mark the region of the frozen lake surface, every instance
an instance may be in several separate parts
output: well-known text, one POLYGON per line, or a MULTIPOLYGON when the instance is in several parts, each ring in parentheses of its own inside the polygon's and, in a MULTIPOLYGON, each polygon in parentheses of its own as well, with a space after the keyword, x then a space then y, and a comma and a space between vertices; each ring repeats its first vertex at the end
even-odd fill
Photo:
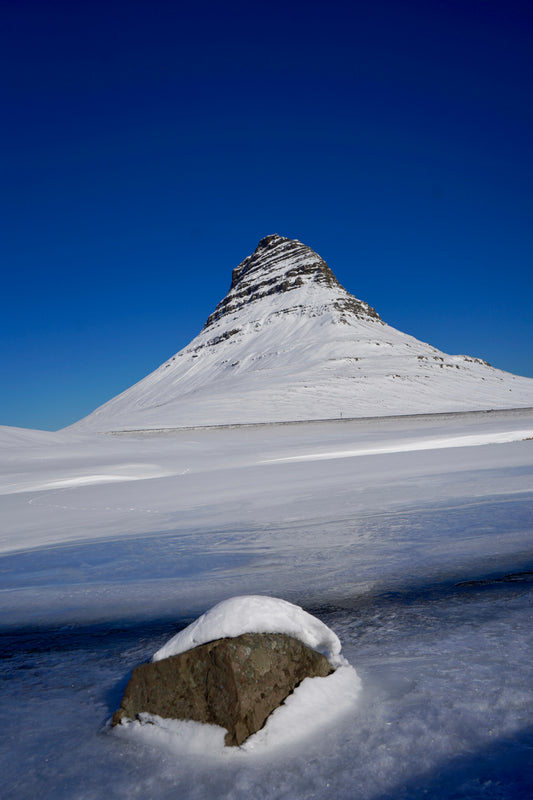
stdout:
POLYGON ((2 631, 2 796, 13 798, 177 797, 184 798, 528 798, 533 796, 533 440, 533 411, 177 431, 162 434, 95 437, 8 435, 0 457, 0 518, 2 631), (236 594, 270 594, 301 605, 335 630, 363 685, 359 705, 333 727, 275 754, 216 753, 179 744, 171 748, 108 729, 109 717, 118 706, 131 669, 150 657, 170 636, 216 602, 236 594))

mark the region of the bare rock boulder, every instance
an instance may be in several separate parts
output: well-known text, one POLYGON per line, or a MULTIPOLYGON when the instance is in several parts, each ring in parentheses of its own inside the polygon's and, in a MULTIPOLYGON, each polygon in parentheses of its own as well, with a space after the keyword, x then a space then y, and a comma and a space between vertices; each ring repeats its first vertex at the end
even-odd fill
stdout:
POLYGON ((245 633, 234 638, 223 638, 156 662, 141 665, 134 669, 125 691, 121 706, 113 716, 113 726, 125 719, 133 719, 143 711, 167 718, 190 720, 219 725, 228 731, 225 738, 226 745, 240 745, 247 737, 261 729, 269 716, 306 677, 325 677, 334 671, 327 658, 291 636, 277 633, 245 633))

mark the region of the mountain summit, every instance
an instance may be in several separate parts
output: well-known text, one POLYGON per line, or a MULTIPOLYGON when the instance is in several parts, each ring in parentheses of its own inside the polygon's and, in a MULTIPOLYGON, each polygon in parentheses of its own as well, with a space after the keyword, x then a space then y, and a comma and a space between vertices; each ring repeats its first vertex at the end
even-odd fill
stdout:
POLYGON ((261 239, 255 251, 233 270, 230 290, 208 318, 201 332, 191 343, 141 381, 96 410, 73 427, 105 431, 282 421, 507 408, 533 406, 533 380, 498 371, 482 360, 466 356, 451 356, 387 325, 370 305, 345 291, 321 256, 300 242, 274 234, 261 239))
MULTIPOLYGON (((238 312, 247 305, 271 296, 289 293, 307 285, 314 285, 332 290, 330 294, 329 307, 340 312, 339 319, 345 314, 363 317, 368 316, 379 319, 376 311, 365 303, 350 295, 340 284, 324 260, 314 251, 297 240, 293 240, 274 234, 261 239, 255 251, 233 270, 231 287, 227 295, 218 305, 205 324, 204 331, 226 316, 238 312)), ((292 294, 288 299, 287 311, 292 312, 295 307, 290 305, 292 294)), ((323 292, 323 302, 326 296, 323 292)))

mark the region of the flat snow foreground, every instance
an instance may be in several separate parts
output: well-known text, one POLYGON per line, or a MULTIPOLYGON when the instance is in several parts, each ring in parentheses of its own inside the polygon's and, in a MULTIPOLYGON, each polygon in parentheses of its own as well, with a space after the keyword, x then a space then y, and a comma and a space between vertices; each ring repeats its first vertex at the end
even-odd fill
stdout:
POLYGON ((532 614, 533 540, 533 412, 523 411, 199 430, 117 436, 15 436, 0 449, 0 514, 3 738, 0 747, 3 797, 14 798, 180 797, 185 798, 419 798, 522 798, 532 796, 533 645, 532 614), (212 761, 206 756, 219 746, 190 735, 186 759, 167 746, 174 733, 115 737, 106 726, 133 667, 149 657, 208 608, 237 594, 271 595, 299 605, 329 627, 342 642, 342 653, 360 677, 361 690, 348 712, 300 743, 294 739, 280 750, 212 761))

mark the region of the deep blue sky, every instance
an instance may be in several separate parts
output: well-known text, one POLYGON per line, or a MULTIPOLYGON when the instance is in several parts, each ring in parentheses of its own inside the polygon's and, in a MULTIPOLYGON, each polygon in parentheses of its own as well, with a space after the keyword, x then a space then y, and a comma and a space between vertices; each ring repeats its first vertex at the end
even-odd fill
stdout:
POLYGON ((533 8, 530 2, 467 0, 376 0, 344 2, 184 2, 3 0, 0 14, 1 110, 1 209, 0 424, 55 429, 72 423, 144 376, 189 342, 229 287, 232 269, 270 232, 299 239, 321 254, 347 289, 377 308, 385 321, 447 352, 481 356, 497 367, 533 377, 533 8))

